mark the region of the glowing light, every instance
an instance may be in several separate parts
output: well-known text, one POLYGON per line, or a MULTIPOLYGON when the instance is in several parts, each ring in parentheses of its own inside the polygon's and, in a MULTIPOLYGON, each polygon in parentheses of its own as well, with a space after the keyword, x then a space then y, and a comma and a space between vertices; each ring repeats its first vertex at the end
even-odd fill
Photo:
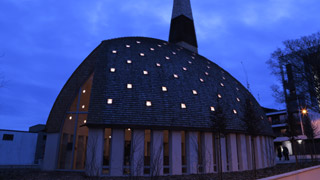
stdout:
POLYGON ((210 108, 211 111, 215 111, 215 109, 212 105, 210 108))
POLYGON ((222 98, 221 94, 218 94, 218 98, 222 98))
POLYGON ((195 59, 195 57, 193 56, 190 57, 193 59, 195 59))
POLYGON ((167 56, 164 58, 168 60, 171 58, 167 56))
POLYGON ((137 45, 138 44, 142 43, 140 41, 136 41, 137 45))
POLYGON ((126 45, 127 48, 130 48, 130 45, 126 45))
POLYGON ((187 62, 190 64, 192 64, 192 62, 190 61, 187 62))
POLYGON ((152 51, 156 50, 154 48, 150 48, 151 52, 152 51))
POLYGON ((172 75, 175 77, 173 78, 178 78, 178 75, 176 74, 172 75))
POLYGON ((69 116, 69 120, 72 120, 72 116, 69 116))
POLYGON ((127 60, 127 63, 130 64, 133 62, 131 60, 127 60))
POLYGON ((162 91, 166 92, 167 91, 167 87, 163 86, 162 87, 162 91))
POLYGON ((114 68, 110 68, 110 72, 115 72, 117 70, 114 68))
POLYGON ((131 131, 131 129, 129 128, 126 130, 131 131))
POLYGON ((307 109, 302 109, 301 112, 304 116, 305 115, 308 113, 307 109))
POLYGON ((172 54, 176 55, 176 52, 172 52, 172 54))
POLYGON ((186 104, 182 103, 181 104, 181 108, 184 109, 186 108, 186 104))
POLYGON ((152 105, 151 101, 146 101, 146 106, 152 106, 152 105))
POLYGON ((210 66, 207 66, 208 69, 210 69, 210 66))
POLYGON ((193 94, 196 95, 197 95, 197 91, 196 90, 192 90, 193 94))
POLYGON ((208 72, 204 72, 206 73, 204 74, 208 76, 210 74, 208 72))
POLYGON ((109 139, 113 138, 111 137, 113 136, 109 136, 109 139))
POLYGON ((205 82, 204 81, 201 77, 200 80, 201 82, 205 82))
POLYGON ((112 104, 113 102, 113 100, 111 99, 107 99, 107 104, 112 104))
POLYGON ((219 84, 223 87, 224 87, 224 84, 222 83, 219 84))
POLYGON ((158 44, 157 46, 159 47, 163 47, 162 46, 158 44))
POLYGON ((240 99, 238 98, 235 99, 239 102, 240 102, 240 99))
POLYGON ((83 94, 86 93, 86 90, 83 90, 82 92, 83 94))
POLYGON ((127 88, 130 89, 132 89, 132 84, 127 84, 127 88))
POLYGON ((302 140, 297 140, 298 144, 302 144, 302 140))
POLYGON ((85 123, 86 123, 86 120, 82 121, 85 123))
POLYGON ((85 107, 85 105, 82 105, 82 109, 86 108, 85 107))
POLYGON ((181 68, 185 71, 187 71, 187 68, 185 67, 181 68))
POLYGON ((159 67, 162 65, 160 63, 156 63, 156 66, 159 67))
POLYGON ((145 54, 144 53, 140 53, 140 56, 145 56, 145 54))
POLYGON ((143 74, 146 75, 148 74, 148 71, 143 71, 143 74))
POLYGON ((113 55, 114 54, 118 52, 115 50, 112 51, 113 55))
POLYGON ((233 113, 236 114, 237 114, 237 112, 234 108, 233 113))

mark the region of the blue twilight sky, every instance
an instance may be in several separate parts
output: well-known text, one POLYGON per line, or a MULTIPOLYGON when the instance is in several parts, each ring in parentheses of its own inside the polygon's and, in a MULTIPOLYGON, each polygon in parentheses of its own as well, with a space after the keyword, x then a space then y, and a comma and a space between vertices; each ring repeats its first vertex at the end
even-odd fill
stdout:
MULTIPOLYGON (((102 40, 118 37, 129 36, 141 36, 152 37, 167 40, 169 30, 173 1, 169 0, 40 0, 0 0, 0 74, 4 75, 7 82, 5 87, 0 89, 0 129, 9 129, 26 130, 30 126, 40 123, 45 123, 51 108, 59 92, 72 73, 77 67, 102 40)), ((270 75, 270 71, 265 63, 276 48, 281 47, 282 41, 296 38, 314 33, 320 30, 320 0, 191 0, 199 49, 199 53, 216 63, 229 72, 243 84, 246 84, 245 74, 241 65, 242 60, 248 75, 251 91, 261 105, 272 108, 282 108, 284 105, 276 104, 269 86, 276 83, 276 78, 270 75)))

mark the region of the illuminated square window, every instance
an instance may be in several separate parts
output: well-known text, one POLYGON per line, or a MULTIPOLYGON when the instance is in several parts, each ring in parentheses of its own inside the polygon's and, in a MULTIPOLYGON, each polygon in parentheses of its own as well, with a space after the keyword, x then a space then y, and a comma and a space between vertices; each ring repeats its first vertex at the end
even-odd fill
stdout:
POLYGON ((224 87, 224 84, 222 83, 219 84, 223 87, 224 87))
POLYGON ((127 63, 130 64, 133 62, 131 60, 127 60, 127 63))
POLYGON ((182 103, 181 104, 181 108, 184 109, 186 108, 186 104, 182 103))
POLYGON ((237 112, 234 108, 233 113, 236 114, 237 114, 237 112))
POLYGON ((204 72, 206 73, 204 74, 208 76, 210 74, 208 72, 204 72))
POLYGON ((238 98, 236 98, 239 103, 240 101, 240 99, 238 98))
POLYGON ((150 48, 151 52, 152 51, 156 50, 154 48, 150 48))
POLYGON ((130 89, 132 89, 132 84, 127 84, 127 88, 130 89))
POLYGON ((127 48, 130 48, 130 45, 126 45, 127 48))
POLYGON ((215 109, 212 105, 210 108, 211 111, 215 111, 215 109))
POLYGON ((196 95, 197 95, 197 91, 196 90, 192 90, 193 94, 196 95))
POLYGON ((192 62, 190 61, 187 62, 190 64, 192 64, 192 62))
POLYGON ((146 106, 152 106, 152 105, 151 101, 146 101, 146 106))
POLYGON ((218 98, 222 98, 221 94, 218 94, 218 98))
POLYGON ((158 44, 157 46, 159 47, 163 47, 162 46, 158 44))
POLYGON ((178 78, 178 75, 177 74, 173 74, 174 78, 178 78))
POLYGON ((205 82, 204 81, 201 77, 200 80, 201 82, 205 82))
POLYGON ((114 68, 110 68, 110 72, 115 72, 117 70, 114 68))
POLYGON ((156 66, 159 67, 162 65, 160 63, 156 63, 156 66))
POLYGON ((168 60, 171 58, 167 56, 164 58, 168 60))
POLYGON ((176 52, 172 52, 173 55, 176 55, 176 52))
POLYGON ((145 54, 144 53, 140 53, 140 56, 145 56, 145 54))
POLYGON ((145 75, 149 74, 148 73, 148 71, 144 70, 143 73, 145 75))
POLYGON ((166 92, 167 91, 167 87, 163 86, 162 87, 162 91, 166 92))
POLYGON ((185 71, 187 71, 187 68, 185 67, 181 68, 185 71))
POLYGON ((113 100, 111 99, 107 99, 107 104, 112 104, 113 102, 113 100))
POLYGON ((136 41, 137 45, 138 44, 142 43, 140 41, 136 41))
POLYGON ((113 50, 112 53, 115 54, 118 52, 115 50, 113 50))

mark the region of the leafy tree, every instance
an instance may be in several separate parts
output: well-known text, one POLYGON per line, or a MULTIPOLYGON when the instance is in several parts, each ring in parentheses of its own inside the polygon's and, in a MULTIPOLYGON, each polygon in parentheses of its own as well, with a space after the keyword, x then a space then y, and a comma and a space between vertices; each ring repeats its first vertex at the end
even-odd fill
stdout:
MULTIPOLYGON (((320 94, 320 32, 307 36, 305 36, 298 39, 292 40, 287 40, 283 42, 284 47, 282 49, 278 48, 277 50, 272 53, 271 58, 267 62, 272 71, 272 73, 276 75, 282 83, 286 90, 287 82, 284 77, 285 73, 285 66, 289 64, 292 66, 292 70, 294 75, 294 81, 296 88, 297 92, 300 96, 304 96, 308 94, 315 99, 308 102, 308 107, 314 110, 319 111, 320 94)), ((273 90, 278 100, 279 96, 278 89, 273 86, 273 90)), ((282 94, 286 95, 285 90, 282 94)), ((299 97, 303 99, 308 97, 299 97)))

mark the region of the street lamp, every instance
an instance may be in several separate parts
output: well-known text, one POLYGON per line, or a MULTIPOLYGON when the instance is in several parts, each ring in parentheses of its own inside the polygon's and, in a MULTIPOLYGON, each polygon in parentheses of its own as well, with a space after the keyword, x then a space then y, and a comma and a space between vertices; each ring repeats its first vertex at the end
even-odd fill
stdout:
POLYGON ((306 115, 308 113, 307 109, 303 108, 305 109, 301 109, 301 111, 302 115, 306 115))

